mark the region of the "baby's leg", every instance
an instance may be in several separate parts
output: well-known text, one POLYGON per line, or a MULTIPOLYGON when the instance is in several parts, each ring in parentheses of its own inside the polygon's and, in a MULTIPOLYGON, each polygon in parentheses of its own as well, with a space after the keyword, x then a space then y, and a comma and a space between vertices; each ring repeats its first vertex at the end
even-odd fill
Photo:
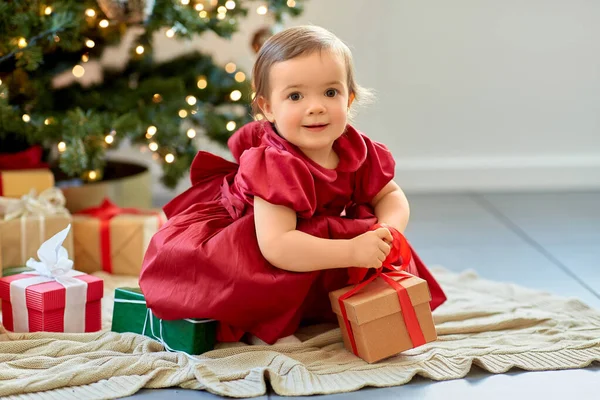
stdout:
MULTIPOLYGON (((294 335, 289 335, 289 336, 278 339, 274 344, 290 344, 301 343, 301 341, 294 335)), ((257 337, 253 335, 249 335, 248 339, 248 343, 252 345, 259 345, 268 346, 270 345, 257 337)))

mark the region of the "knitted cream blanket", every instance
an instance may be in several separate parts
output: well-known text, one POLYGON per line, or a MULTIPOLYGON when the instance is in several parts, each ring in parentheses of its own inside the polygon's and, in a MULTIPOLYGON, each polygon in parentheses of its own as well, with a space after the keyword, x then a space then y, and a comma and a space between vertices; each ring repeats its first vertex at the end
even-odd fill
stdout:
MULTIPOLYGON (((19 334, 7 333, 0 325, 0 396, 37 392, 32 395, 20 395, 18 399, 104 399, 130 395, 142 388, 162 388, 172 386, 202 390, 225 396, 238 397, 260 396, 266 393, 266 380, 279 395, 325 394, 354 391, 366 386, 381 387, 406 384, 417 374, 435 380, 445 380, 465 377, 473 363, 493 373, 502 373, 514 367, 526 370, 549 370, 585 367, 600 359, 600 313, 573 299, 566 299, 509 284, 486 281, 469 272, 458 275, 442 269, 434 269, 434 273, 446 291, 449 301, 434 312, 439 340, 371 366, 343 349, 339 329, 321 326, 312 327, 297 333, 304 343, 272 346, 250 346, 239 343, 222 347, 198 357, 201 361, 195 361, 182 354, 165 352, 159 343, 139 335, 114 333, 107 331, 91 334, 68 334, 46 333, 19 334)), ((105 324, 110 327, 110 311, 114 286, 135 285, 135 281, 103 275, 106 283, 105 324)))

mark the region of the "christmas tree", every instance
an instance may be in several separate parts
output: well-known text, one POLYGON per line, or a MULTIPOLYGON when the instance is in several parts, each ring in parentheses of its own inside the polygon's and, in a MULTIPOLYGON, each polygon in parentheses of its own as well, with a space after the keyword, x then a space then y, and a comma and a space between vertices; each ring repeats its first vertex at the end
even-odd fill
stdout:
POLYGON ((45 160, 57 165, 68 176, 90 181, 102 179, 106 150, 118 146, 125 138, 148 147, 163 166, 163 183, 172 188, 187 170, 197 150, 193 138, 201 132, 217 142, 225 143, 235 129, 251 119, 249 109, 252 93, 249 76, 230 63, 224 66, 216 65, 210 56, 195 52, 161 63, 154 61, 152 39, 154 34, 164 34, 169 38, 186 40, 210 30, 227 39, 237 30, 239 20, 251 10, 261 14, 272 13, 275 21, 280 22, 285 15, 299 15, 302 10, 301 0, 264 0, 260 2, 243 0, 88 0, 40 1, 34 0, 12 1, 0 1, 0 153, 15 152, 35 144, 43 146, 45 160), (104 68, 102 83, 84 87, 77 80, 65 87, 57 87, 55 77, 68 71, 78 79, 85 74, 86 63, 101 56, 107 46, 119 43, 132 26, 143 27, 130 48, 130 57, 123 69, 104 68))

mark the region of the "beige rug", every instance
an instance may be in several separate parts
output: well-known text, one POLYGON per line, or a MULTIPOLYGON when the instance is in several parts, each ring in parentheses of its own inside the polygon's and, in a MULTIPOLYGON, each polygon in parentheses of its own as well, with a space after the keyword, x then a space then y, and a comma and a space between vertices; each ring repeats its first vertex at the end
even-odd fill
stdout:
MULTIPOLYGON (((8 396, 26 392, 36 395, 20 395, 18 399, 106 399, 130 395, 142 388, 161 388, 175 386, 208 391, 219 395, 235 397, 251 397, 266 394, 268 381, 275 392, 281 395, 325 394, 354 391, 366 386, 382 387, 406 384, 417 374, 435 380, 446 380, 464 377, 475 364, 493 373, 503 373, 514 367, 526 370, 549 370, 585 367, 600 359, 600 313, 573 299, 566 299, 508 284, 486 281, 469 272, 457 275, 442 269, 433 269, 448 295, 449 301, 434 313, 440 340, 374 365, 369 365, 343 349, 339 330, 320 326, 305 330, 297 335, 305 341, 301 344, 266 347, 233 344, 199 356, 200 361, 191 361, 185 355, 165 352, 158 342, 133 334, 117 334, 106 331, 94 334, 54 334, 50 333, 10 334, 0 327, 0 396, 8 396)), ((105 323, 109 327, 113 287, 135 284, 135 279, 120 279, 103 275, 106 280, 105 323)))

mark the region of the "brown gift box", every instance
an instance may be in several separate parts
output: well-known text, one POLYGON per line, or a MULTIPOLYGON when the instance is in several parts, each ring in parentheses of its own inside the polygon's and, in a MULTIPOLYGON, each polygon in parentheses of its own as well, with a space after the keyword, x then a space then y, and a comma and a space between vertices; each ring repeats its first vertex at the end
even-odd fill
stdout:
MULTIPOLYGON (((403 351, 413 348, 402 314, 397 292, 379 276, 344 302, 355 340, 359 357, 368 362, 372 363, 397 354, 403 351)), ((429 304, 431 298, 426 281, 417 277, 413 277, 399 281, 401 277, 391 277, 401 285, 406 288, 415 312, 426 342, 436 341, 437 336, 429 304)), ((352 346, 340 308, 338 299, 355 286, 348 287, 334 291, 329 294, 333 310, 336 314, 342 333, 345 347, 352 353, 352 346)))
MULTIPOLYGON (((0 220, 0 266, 4 268, 24 265, 30 257, 37 258, 37 252, 41 244, 60 231, 66 228, 71 222, 71 215, 37 216, 32 215, 8 220, 0 220)), ((71 231, 62 245, 67 249, 70 258, 73 258, 73 235, 71 231)))
POLYGON ((17 198, 30 193, 31 189, 35 189, 38 194, 45 190, 54 186, 54 177, 52 173, 49 169, 28 169, 26 170, 4 170, 0 171, 0 196, 17 198))
MULTIPOLYGON (((157 231, 161 223, 165 218, 161 211, 157 211, 153 214, 123 214, 116 216, 109 221, 110 245, 111 264, 112 270, 107 272, 118 275, 124 275, 139 276, 141 269, 143 258, 151 238, 157 231)), ((101 242, 101 219, 83 215, 73 215, 73 224, 75 256, 77 267, 80 272, 91 273, 103 270, 101 242)))

